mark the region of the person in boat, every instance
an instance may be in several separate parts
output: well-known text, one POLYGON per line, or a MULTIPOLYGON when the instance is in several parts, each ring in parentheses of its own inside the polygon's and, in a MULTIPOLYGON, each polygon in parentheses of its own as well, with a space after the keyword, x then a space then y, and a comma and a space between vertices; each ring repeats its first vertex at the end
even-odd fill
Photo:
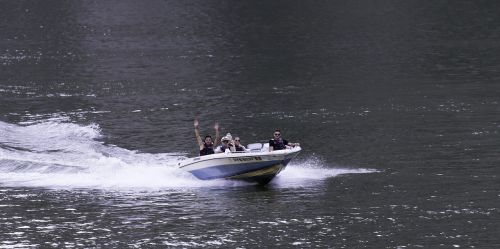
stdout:
MULTIPOLYGON (((211 136, 210 135, 206 135, 204 139, 201 138, 199 130, 199 123, 197 119, 195 119, 194 122, 195 135, 200 148, 199 155, 202 156, 207 155, 214 154, 214 146, 215 146, 211 136)), ((217 143, 219 136, 219 126, 217 122, 214 125, 215 132, 216 136, 215 140, 217 143)))
POLYGON ((299 143, 291 143, 281 137, 281 131, 278 129, 277 128, 274 132, 273 137, 274 138, 269 141, 269 152, 271 152, 275 150, 281 150, 294 147, 296 146, 300 146, 299 143))
POLYGON ((225 153, 228 148, 230 152, 235 152, 236 150, 234 143, 232 140, 232 137, 230 133, 226 134, 221 140, 221 142, 222 144, 214 149, 215 153, 225 153))
POLYGON ((234 142, 235 147, 235 151, 240 152, 246 151, 246 147, 244 146, 240 143, 240 139, 239 137, 235 137, 234 142))

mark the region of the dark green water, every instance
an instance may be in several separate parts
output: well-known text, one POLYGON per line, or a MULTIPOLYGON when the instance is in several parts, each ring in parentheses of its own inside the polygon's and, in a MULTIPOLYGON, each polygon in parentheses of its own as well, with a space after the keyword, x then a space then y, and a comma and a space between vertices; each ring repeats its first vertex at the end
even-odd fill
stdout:
POLYGON ((332 1, 15 1, 0 1, 0 248, 58 247, 95 248, 495 248, 500 246, 500 188, 498 158, 500 120, 500 5, 492 1, 366 1, 356 2, 332 1), (223 131, 239 135, 245 143, 266 142, 278 127, 286 139, 301 143, 303 152, 266 188, 225 181, 200 181, 174 167, 178 160, 197 154, 192 125, 194 116, 200 117, 202 133, 213 133, 212 124, 218 120, 223 131))

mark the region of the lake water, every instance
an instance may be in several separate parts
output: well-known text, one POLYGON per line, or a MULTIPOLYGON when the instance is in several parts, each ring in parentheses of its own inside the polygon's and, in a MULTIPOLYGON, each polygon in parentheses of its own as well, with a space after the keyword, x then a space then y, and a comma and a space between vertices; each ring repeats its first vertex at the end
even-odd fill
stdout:
POLYGON ((500 3, 491 1, 274 1, 1 1, 0 15, 0 248, 428 248, 500 248, 500 181, 499 177, 500 85, 500 3), (198 153, 192 125, 195 116, 200 118, 202 134, 213 134, 213 123, 220 122, 222 132, 240 136, 244 144, 267 141, 279 127, 285 139, 302 144, 303 152, 266 187, 222 180, 202 181, 174 167, 178 161, 198 153))

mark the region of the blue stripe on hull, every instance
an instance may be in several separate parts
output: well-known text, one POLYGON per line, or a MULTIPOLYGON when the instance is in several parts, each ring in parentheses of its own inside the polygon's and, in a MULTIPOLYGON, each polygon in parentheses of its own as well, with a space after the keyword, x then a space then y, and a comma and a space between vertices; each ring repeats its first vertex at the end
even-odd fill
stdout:
POLYGON ((205 168, 196 170, 190 171, 194 176, 200 179, 205 180, 220 178, 225 178, 263 169, 279 164, 283 164, 284 168, 292 158, 281 161, 282 160, 276 161, 271 161, 251 163, 241 164, 230 164, 205 168))

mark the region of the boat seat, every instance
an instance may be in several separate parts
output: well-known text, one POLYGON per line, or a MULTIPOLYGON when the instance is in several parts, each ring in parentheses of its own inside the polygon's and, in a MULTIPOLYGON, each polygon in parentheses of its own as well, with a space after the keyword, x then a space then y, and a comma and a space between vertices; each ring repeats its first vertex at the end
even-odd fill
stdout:
POLYGON ((247 145, 247 149, 251 152, 260 152, 262 148, 262 144, 260 143, 252 143, 247 145))
POLYGON ((268 152, 269 150, 269 143, 264 143, 264 144, 260 151, 263 152, 268 152))

